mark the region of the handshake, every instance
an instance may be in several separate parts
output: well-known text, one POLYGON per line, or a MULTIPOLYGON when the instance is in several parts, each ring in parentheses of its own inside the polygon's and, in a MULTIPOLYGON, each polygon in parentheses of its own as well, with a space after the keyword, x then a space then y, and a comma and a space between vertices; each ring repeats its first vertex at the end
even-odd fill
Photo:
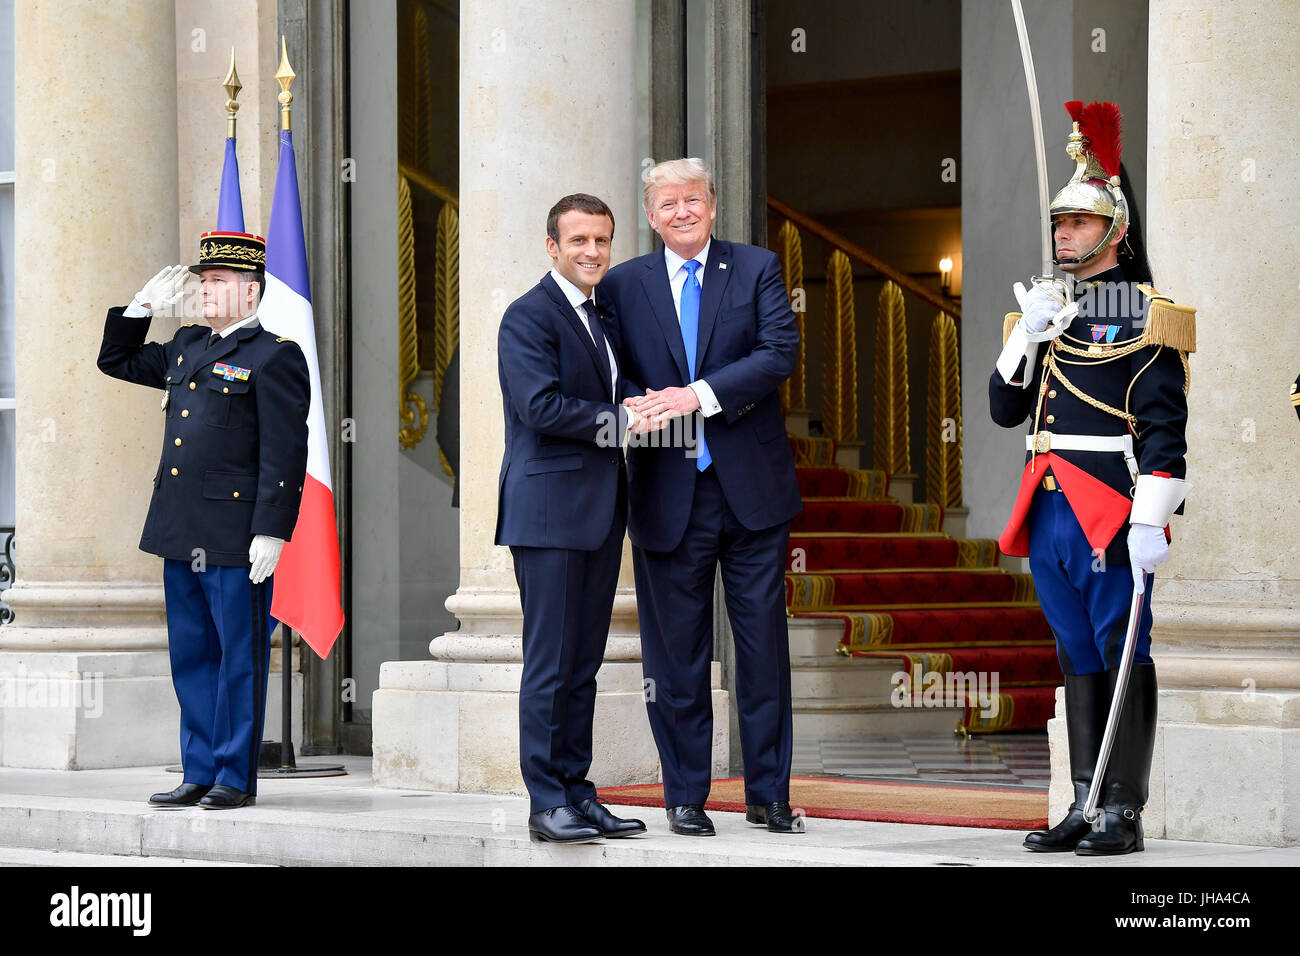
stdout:
POLYGON ((623 405, 629 409, 629 433, 644 434, 665 428, 672 419, 690 414, 700 408, 700 402, 694 390, 688 386, 666 388, 662 390, 647 389, 645 395, 630 397, 624 400, 623 405))

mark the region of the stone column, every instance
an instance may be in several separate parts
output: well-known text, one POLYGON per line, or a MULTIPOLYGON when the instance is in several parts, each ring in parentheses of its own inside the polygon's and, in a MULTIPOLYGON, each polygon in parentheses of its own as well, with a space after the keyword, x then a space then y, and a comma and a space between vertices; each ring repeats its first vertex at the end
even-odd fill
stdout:
MULTIPOLYGON (((425 789, 523 792, 518 765, 518 692, 521 664, 521 611, 509 551, 493 544, 503 429, 496 351, 497 328, 505 306, 532 286, 551 265, 544 248, 546 211, 562 195, 582 190, 608 201, 616 218, 614 261, 635 255, 640 188, 636 151, 635 14, 634 4, 592 4, 573 0, 530 6, 496 0, 461 5, 460 162, 461 228, 461 580, 447 607, 460 619, 461 628, 431 641, 432 660, 384 663, 373 702, 373 774, 377 785, 425 789)), ((596 708, 594 781, 609 784, 658 779, 658 761, 645 714, 636 612, 626 551, 596 708)), ((726 769, 726 694, 715 689, 715 765, 726 769)))
MULTIPOLYGON (((109 5, 59 0, 20 0, 15 9, 16 85, 15 348, 17 415, 17 581, 6 597, 17 619, 0 630, 0 763, 11 767, 82 768, 160 762, 177 756, 176 713, 166 649, 160 561, 136 549, 159 448, 159 393, 114 381, 98 372, 96 361, 106 307, 127 302, 144 281, 177 256, 176 62, 173 4, 165 0, 127 0, 109 5)), ((158 320, 154 336, 171 334, 177 323, 158 320)))
POLYGON ((1202 0, 1153 0, 1150 11, 1148 245, 1159 288, 1198 310, 1198 351, 1191 359, 1188 477, 1192 484, 1184 519, 1174 519, 1173 561, 1154 591, 1153 647, 1161 686, 1163 776, 1153 773, 1153 789, 1163 786, 1167 838, 1276 845, 1300 844, 1300 640, 1300 576, 1295 531, 1298 516, 1293 474, 1299 430, 1287 393, 1300 367, 1300 325, 1288 317, 1286 304, 1296 296, 1300 238, 1294 227, 1294 184, 1300 180, 1300 161, 1292 135, 1300 101, 1300 72, 1294 61, 1300 25, 1288 0, 1226 6, 1202 0))
MULTIPOLYGON (((1282 846, 1300 843, 1300 583, 1297 576, 1295 461, 1300 431, 1287 394, 1300 365, 1300 328, 1286 310, 1296 293, 1300 240, 1293 225, 1294 185, 1300 174, 1292 133, 1300 101, 1300 75, 1293 58, 1300 34, 1292 3, 1276 0, 1236 8, 1199 0, 1151 0, 1147 243, 1158 289, 1197 309, 1197 352, 1192 356, 1187 458, 1190 487, 1185 516, 1172 519, 1172 561, 1157 572, 1153 596, 1153 651, 1160 688, 1160 722, 1145 833, 1175 839, 1282 846)), ((1068 770, 1054 761, 1054 778, 1068 770)))

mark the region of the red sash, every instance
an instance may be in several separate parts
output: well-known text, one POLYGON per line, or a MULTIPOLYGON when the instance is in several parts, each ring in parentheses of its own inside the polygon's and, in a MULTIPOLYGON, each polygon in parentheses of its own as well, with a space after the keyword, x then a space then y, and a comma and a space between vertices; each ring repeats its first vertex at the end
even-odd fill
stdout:
POLYGON ((1104 551, 1128 518, 1133 501, 1092 475, 1051 452, 1034 456, 1025 466, 1017 498, 1007 525, 998 540, 999 548, 1007 555, 1025 557, 1029 556, 1029 530, 1028 517, 1033 497, 1049 466, 1094 551, 1104 551))

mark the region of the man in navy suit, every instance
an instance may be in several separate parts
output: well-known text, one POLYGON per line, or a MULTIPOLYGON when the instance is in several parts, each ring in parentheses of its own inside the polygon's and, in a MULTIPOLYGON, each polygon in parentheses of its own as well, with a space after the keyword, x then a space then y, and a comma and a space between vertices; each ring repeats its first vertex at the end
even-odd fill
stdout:
POLYGON ((794 368, 799 335, 776 256, 765 249, 711 238, 711 227, 717 215, 716 194, 708 168, 697 158, 660 163, 645 176, 645 211, 666 248, 617 266, 599 287, 622 368, 626 402, 679 440, 639 442, 628 451, 629 530, 632 541, 650 721, 661 759, 668 819, 674 833, 707 836, 716 832, 703 809, 711 784, 712 718, 710 687, 714 582, 719 561, 736 648, 736 681, 748 820, 780 833, 802 831, 788 804, 792 740, 791 695, 784 573, 790 522, 802 507, 777 390, 794 368))
POLYGON ((506 309, 499 327, 498 354, 505 426, 505 449, 499 482, 499 504, 495 543, 510 546, 523 609, 523 664, 520 693, 520 765, 530 799, 529 835, 536 842, 577 843, 644 832, 644 822, 617 818, 602 806, 587 775, 591 762, 596 675, 604 655, 618 575, 627 516, 627 496, 622 447, 625 431, 641 417, 618 404, 619 369, 591 295, 608 269, 615 221, 607 205, 592 195, 574 194, 561 199, 548 214, 546 248, 555 265, 540 282, 506 309))

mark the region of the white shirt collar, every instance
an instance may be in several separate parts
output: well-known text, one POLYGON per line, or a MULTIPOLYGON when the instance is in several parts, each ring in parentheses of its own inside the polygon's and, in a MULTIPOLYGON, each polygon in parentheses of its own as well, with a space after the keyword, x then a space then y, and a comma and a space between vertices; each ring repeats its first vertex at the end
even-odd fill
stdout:
MULTIPOLYGON (((664 248, 667 271, 670 279, 675 276, 687 260, 678 255, 665 244, 664 248)), ((707 264, 711 243, 711 235, 702 249, 693 259, 701 263, 701 271, 707 264)))
POLYGON ((222 338, 226 338, 240 328, 247 326, 258 320, 258 316, 256 313, 238 322, 226 327, 218 333, 222 338))
POLYGON ((562 275, 553 267, 549 273, 573 307, 578 308, 591 297, 586 295, 575 285, 562 275))

